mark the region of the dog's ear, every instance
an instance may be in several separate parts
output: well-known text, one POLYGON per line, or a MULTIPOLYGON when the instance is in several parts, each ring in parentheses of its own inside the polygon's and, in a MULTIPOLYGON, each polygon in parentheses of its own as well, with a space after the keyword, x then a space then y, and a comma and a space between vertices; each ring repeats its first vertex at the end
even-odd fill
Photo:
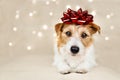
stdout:
POLYGON ((89 23, 90 26, 88 27, 91 33, 91 34, 95 34, 97 31, 100 35, 100 27, 94 23, 89 23))
POLYGON ((55 25, 55 30, 57 34, 58 35, 61 31, 62 33, 62 29, 64 25, 63 23, 59 23, 55 25))

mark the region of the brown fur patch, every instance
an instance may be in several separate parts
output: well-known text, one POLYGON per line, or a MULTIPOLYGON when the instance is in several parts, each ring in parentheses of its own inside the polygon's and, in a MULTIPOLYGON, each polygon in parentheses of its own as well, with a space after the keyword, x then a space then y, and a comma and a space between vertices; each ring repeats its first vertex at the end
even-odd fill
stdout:
POLYGON ((64 26, 63 23, 59 23, 55 25, 55 30, 57 34, 58 35, 59 35, 63 26, 64 26))
POLYGON ((93 42, 93 40, 92 36, 89 36, 84 39, 81 39, 82 42, 85 47, 89 47, 93 42))
POLYGON ((87 35, 89 36, 84 39, 81 39, 82 43, 83 41, 84 46, 89 47, 93 42, 93 40, 92 35, 96 33, 98 31, 99 34, 100 32, 100 27, 97 25, 93 23, 89 23, 88 25, 84 25, 85 29, 86 28, 85 32, 86 30, 86 33, 91 33, 87 35))
POLYGON ((80 39, 85 47, 89 47, 93 42, 93 40, 92 36, 90 32, 86 26, 82 26, 84 27, 81 27, 79 31, 80 35, 80 39), (86 38, 82 38, 81 36, 84 32, 85 34, 86 32, 87 36, 86 38))
POLYGON ((97 25, 93 23, 90 23, 84 27, 87 27, 91 34, 95 34, 98 30, 99 35, 100 33, 100 27, 97 25))
POLYGON ((66 28, 70 25, 67 24, 64 24, 64 26, 60 28, 62 29, 60 30, 56 33, 60 33, 57 35, 58 47, 64 46, 62 45, 66 44, 69 39, 70 38, 65 35, 65 32, 62 31, 66 29, 64 28, 66 28))

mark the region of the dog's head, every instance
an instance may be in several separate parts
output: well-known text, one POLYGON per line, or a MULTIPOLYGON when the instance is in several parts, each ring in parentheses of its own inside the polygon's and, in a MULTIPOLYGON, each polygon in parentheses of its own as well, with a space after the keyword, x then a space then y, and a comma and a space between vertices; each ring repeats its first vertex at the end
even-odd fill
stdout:
POLYGON ((71 24, 59 23, 55 25, 55 29, 57 36, 57 46, 60 52, 62 48, 62 52, 63 50, 65 51, 61 54, 65 54, 76 55, 82 54, 84 53, 86 48, 90 47, 92 45, 93 41, 92 35, 96 33, 97 32, 101 33, 100 32, 100 27, 97 25, 93 23, 90 23, 86 25, 81 25, 71 24))

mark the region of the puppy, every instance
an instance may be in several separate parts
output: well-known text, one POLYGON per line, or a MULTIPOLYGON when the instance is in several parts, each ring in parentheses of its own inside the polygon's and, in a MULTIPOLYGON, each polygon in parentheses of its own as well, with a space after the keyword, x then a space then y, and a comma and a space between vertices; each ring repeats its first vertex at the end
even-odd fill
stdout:
POLYGON ((100 32, 100 27, 97 25, 91 22, 91 23, 84 25, 69 24, 63 23, 59 23, 55 25, 56 36, 55 47, 54 64, 57 68, 60 73, 65 74, 72 72, 80 73, 84 73, 88 72, 91 68, 95 66, 96 64, 94 53, 93 38, 92 39, 93 34, 95 34, 97 32, 101 33, 100 32))

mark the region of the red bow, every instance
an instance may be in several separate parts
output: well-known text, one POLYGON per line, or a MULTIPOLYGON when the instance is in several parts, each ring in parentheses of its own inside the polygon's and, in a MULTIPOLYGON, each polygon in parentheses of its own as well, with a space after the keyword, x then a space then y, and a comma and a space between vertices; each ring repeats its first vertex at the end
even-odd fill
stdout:
POLYGON ((64 22, 63 23, 71 24, 72 23, 82 25, 90 23, 88 22, 93 22, 93 17, 90 13, 89 15, 87 10, 83 11, 82 11, 81 7, 78 11, 71 10, 70 8, 67 10, 68 11, 63 13, 63 17, 60 19, 64 22))

